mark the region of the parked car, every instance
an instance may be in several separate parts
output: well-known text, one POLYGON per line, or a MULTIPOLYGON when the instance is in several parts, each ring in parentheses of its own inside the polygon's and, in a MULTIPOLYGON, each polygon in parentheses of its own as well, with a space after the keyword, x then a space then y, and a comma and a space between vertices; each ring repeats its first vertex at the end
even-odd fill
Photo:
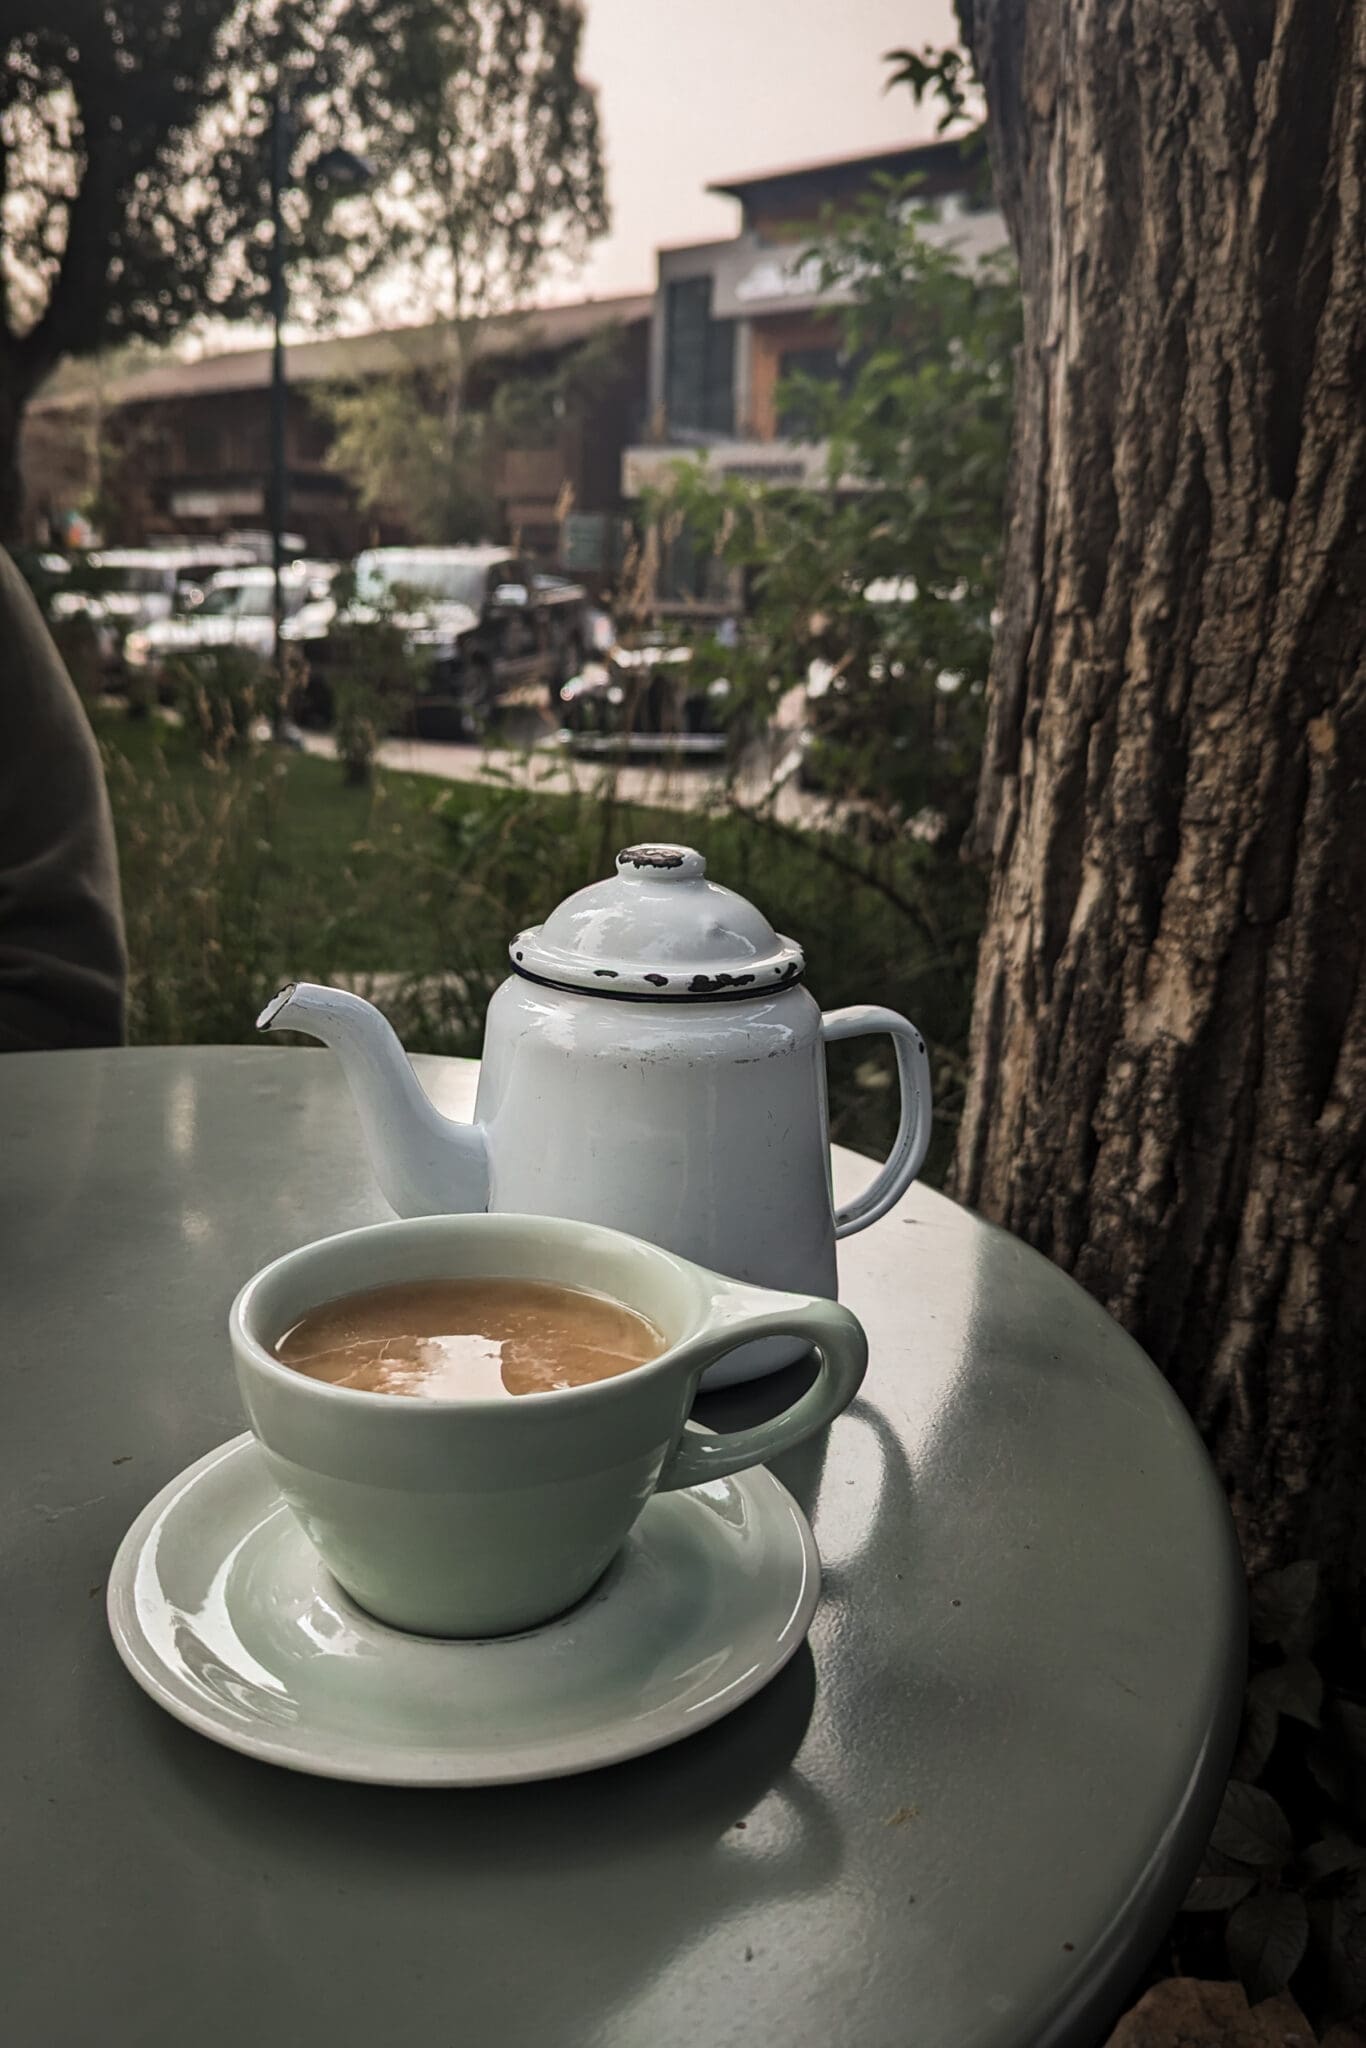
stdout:
POLYGON ((692 680, 693 649, 686 643, 669 640, 663 633, 651 632, 627 642, 616 640, 585 662, 560 692, 563 742, 576 752, 617 754, 670 752, 708 756, 724 753, 727 743, 725 716, 731 695, 730 682, 719 677, 702 686, 692 680))
POLYGON ((554 694, 577 665, 582 644, 583 587, 564 579, 534 574, 521 559, 502 547, 386 548, 366 551, 355 560, 355 599, 305 645, 310 675, 300 716, 324 723, 331 715, 331 688, 328 676, 331 628, 388 617, 404 631, 410 651, 418 656, 416 730, 433 737, 473 737, 482 730, 495 706, 515 692, 531 687, 554 694))
MULTIPOLYGON (((179 606, 173 613, 127 635, 123 654, 129 669, 156 672, 172 658, 191 656, 206 649, 227 645, 242 646, 268 660, 274 655, 274 574, 269 567, 222 570, 211 578, 206 589, 183 586, 179 606)), ((338 565, 304 560, 289 564, 282 573, 282 640, 302 643, 325 631, 335 609, 330 590, 338 565)))
POLYGON ((241 550, 209 542, 201 546, 166 549, 95 550, 73 561, 68 586, 55 594, 50 603, 51 616, 58 620, 84 613, 96 624, 105 669, 115 673, 122 667, 125 637, 171 615, 188 589, 202 587, 213 575, 248 559, 241 550))

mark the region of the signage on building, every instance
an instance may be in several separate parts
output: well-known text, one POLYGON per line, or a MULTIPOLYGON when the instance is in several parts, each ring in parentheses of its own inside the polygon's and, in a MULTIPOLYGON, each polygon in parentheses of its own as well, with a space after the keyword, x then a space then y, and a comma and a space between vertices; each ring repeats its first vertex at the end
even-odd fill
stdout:
MULTIPOLYGON (((712 313, 718 319, 761 316, 766 313, 838 305, 848 301, 856 288, 856 274, 851 270, 834 286, 821 286, 822 254, 807 244, 774 245, 750 232, 716 249, 707 266, 713 279, 712 313)), ((913 202, 920 233, 929 243, 953 250, 968 268, 1007 243, 1004 221, 995 208, 970 213, 950 195, 932 211, 922 202, 913 202)), ((696 261, 699 251, 682 251, 677 261, 696 261)))
POLYGON ((839 303, 849 297, 849 283, 822 287, 822 256, 808 246, 776 246, 763 244, 752 236, 744 236, 716 255, 712 265, 712 315, 720 319, 750 316, 769 310, 794 310, 839 303))
POLYGON ((733 297, 742 305, 797 298, 808 299, 821 293, 821 260, 815 253, 796 260, 776 253, 759 259, 748 272, 736 280, 732 287, 733 297))
POLYGON ((207 519, 252 516, 262 516, 265 510, 264 491, 260 488, 230 486, 219 488, 173 488, 169 497, 169 510, 173 517, 207 519))

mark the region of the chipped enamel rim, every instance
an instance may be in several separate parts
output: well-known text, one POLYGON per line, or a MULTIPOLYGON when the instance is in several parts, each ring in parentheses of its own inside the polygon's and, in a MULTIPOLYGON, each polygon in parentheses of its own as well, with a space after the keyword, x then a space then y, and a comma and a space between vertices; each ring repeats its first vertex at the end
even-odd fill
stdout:
POLYGON ((616 856, 616 874, 569 897, 541 924, 518 932, 508 948, 514 973, 541 987, 621 1001, 679 1003, 750 1001, 781 993, 802 981, 806 965, 800 946, 773 928, 759 910, 740 895, 707 879, 705 858, 695 849, 680 845, 653 843, 627 847, 616 856))

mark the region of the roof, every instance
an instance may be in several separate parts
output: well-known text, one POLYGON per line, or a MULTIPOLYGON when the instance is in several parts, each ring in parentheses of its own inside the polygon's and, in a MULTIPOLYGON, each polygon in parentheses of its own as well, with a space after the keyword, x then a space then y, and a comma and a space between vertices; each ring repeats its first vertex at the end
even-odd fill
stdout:
POLYGON ((705 189, 715 194, 743 199, 752 198, 759 188, 786 183, 804 182, 840 174, 861 174, 870 177, 881 171, 905 175, 915 171, 938 171, 954 169, 966 147, 975 141, 980 131, 972 130, 960 136, 887 147, 871 152, 815 160, 751 173, 734 179, 710 182, 705 189))
MULTIPOLYGON (((402 372, 438 359, 445 329, 441 322, 291 344, 285 352, 290 383, 355 379, 402 372)), ((492 317, 476 327, 472 352, 476 358, 568 347, 607 327, 649 319, 652 296, 635 293, 492 317)), ((101 402, 107 406, 265 388, 271 379, 271 348, 255 347, 206 356, 191 362, 168 358, 101 385, 101 402)), ((30 410, 55 412, 83 406, 89 400, 92 377, 81 374, 86 365, 71 365, 34 398, 30 410)))

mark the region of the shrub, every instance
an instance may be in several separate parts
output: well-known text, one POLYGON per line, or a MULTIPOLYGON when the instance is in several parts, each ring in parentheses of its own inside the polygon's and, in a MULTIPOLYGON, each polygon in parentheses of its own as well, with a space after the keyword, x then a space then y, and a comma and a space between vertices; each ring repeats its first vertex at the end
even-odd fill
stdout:
POLYGON ((273 723, 279 714, 281 695, 280 681, 273 667, 248 649, 229 645, 179 656, 166 665, 175 706, 207 756, 216 759, 248 749, 262 720, 273 723))

